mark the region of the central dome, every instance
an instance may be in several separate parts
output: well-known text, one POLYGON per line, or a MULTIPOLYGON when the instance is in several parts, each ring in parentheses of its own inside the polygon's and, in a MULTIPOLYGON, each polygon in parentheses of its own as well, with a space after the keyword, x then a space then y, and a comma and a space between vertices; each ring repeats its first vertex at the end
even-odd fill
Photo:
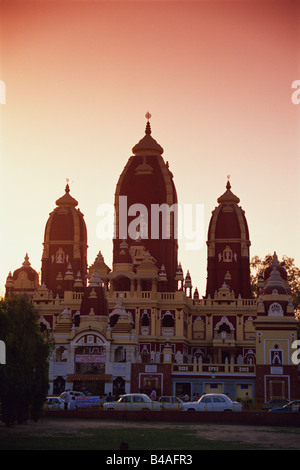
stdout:
POLYGON ((177 266, 177 240, 174 235, 177 231, 175 225, 175 217, 171 213, 170 236, 166 239, 163 234, 164 227, 161 221, 162 217, 161 213, 157 216, 151 209, 157 209, 164 205, 163 209, 170 208, 177 203, 177 196, 172 174, 167 163, 162 157, 163 149, 151 135, 151 128, 148 118, 145 135, 132 149, 134 155, 130 157, 119 178, 115 193, 115 208, 116 218, 113 260, 114 265, 120 262, 120 242, 126 241, 130 253, 135 259, 135 253, 139 250, 138 241, 140 237, 144 252, 148 252, 155 259, 157 267, 160 271, 162 265, 165 266, 168 281, 163 288, 173 290, 177 266))

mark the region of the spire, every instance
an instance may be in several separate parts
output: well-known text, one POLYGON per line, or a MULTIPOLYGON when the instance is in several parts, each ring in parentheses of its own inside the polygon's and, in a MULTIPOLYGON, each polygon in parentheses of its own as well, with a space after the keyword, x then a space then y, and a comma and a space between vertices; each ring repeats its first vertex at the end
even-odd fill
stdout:
POLYGON ((279 264, 278 257, 276 252, 275 250, 273 256, 272 261, 272 265, 274 266, 278 266, 279 264))
POLYGON ((63 205, 68 206, 72 206, 76 207, 78 205, 78 201, 71 196, 70 193, 70 188, 68 182, 65 188, 65 194, 60 198, 56 201, 56 205, 61 206, 63 205))
POLYGON ((226 191, 218 198, 217 202, 220 204, 224 203, 227 204, 233 203, 237 204, 241 201, 240 200, 237 196, 232 193, 231 189, 231 185, 229 179, 229 175, 227 176, 228 180, 226 186, 226 191))
POLYGON ((151 135, 151 130, 150 121, 151 115, 148 111, 145 115, 145 116, 147 120, 145 132, 145 136, 133 147, 132 151, 134 155, 138 155, 142 156, 149 155, 161 155, 164 151, 163 149, 151 135))
POLYGON ((150 113, 148 111, 145 115, 145 116, 147 120, 145 132, 146 135, 151 135, 151 131, 150 118, 152 117, 150 113))
POLYGON ((27 267, 31 266, 31 263, 29 261, 29 257, 27 252, 24 258, 24 263, 23 261, 22 266, 27 267))

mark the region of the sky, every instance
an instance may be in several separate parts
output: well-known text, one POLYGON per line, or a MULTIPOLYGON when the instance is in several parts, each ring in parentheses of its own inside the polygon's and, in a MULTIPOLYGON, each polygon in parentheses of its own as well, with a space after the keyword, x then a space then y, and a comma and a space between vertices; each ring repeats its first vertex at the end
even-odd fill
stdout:
POLYGON ((112 241, 99 239, 99 206, 113 203, 116 184, 134 146, 144 135, 147 111, 151 113, 152 135, 164 149, 163 156, 173 174, 179 203, 203 208, 204 217, 201 223, 202 243, 197 250, 187 248, 186 239, 179 240, 179 256, 184 272, 190 271, 194 288, 198 287, 200 296, 205 295, 207 250, 206 243, 209 220, 230 174, 231 189, 239 198, 248 222, 251 242, 250 256, 263 256, 276 251, 280 259, 284 255, 294 257, 296 266, 300 266, 300 219, 299 215, 300 189, 300 105, 293 98, 293 82, 300 80, 300 12, 299 1, 283 0, 135 0, 0 0, 0 78, 1 82, 0 129, 0 292, 3 296, 7 274, 20 267, 27 252, 33 268, 40 272, 45 225, 57 199, 63 195, 67 180, 85 218, 88 232, 88 263, 92 264, 100 250, 109 266, 112 262, 112 241))

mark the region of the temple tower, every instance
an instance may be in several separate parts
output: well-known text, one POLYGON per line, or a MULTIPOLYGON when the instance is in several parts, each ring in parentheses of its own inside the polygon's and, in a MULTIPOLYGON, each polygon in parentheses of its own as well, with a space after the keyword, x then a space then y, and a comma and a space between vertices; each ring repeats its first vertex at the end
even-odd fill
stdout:
POLYGON ((218 205, 213 211, 209 226, 207 245, 208 249, 206 297, 213 298, 215 294, 222 286, 226 284, 235 297, 251 298, 250 277, 249 248, 250 247, 249 232, 244 210, 239 205, 240 199, 232 193, 230 183, 228 179, 225 193, 217 199, 218 205))
POLYGON ((162 156, 163 149, 152 136, 151 128, 149 120, 151 116, 148 112, 146 116, 147 120, 145 135, 132 149, 133 155, 129 159, 117 183, 115 194, 115 210, 116 214, 114 247, 113 252, 113 269, 120 268, 120 264, 126 265, 126 270, 136 272, 137 267, 141 264, 145 257, 153 263, 158 271, 157 282, 157 290, 162 291, 173 291, 177 289, 176 273, 177 267, 177 219, 176 215, 177 203, 177 196, 172 174, 162 156))
POLYGON ((45 229, 42 259, 42 281, 53 294, 62 297, 64 292, 73 290, 75 281, 80 283, 83 287, 86 286, 87 262, 87 232, 83 213, 75 207, 79 204, 70 194, 70 189, 67 183, 64 195, 55 202, 57 206, 50 214, 45 229))

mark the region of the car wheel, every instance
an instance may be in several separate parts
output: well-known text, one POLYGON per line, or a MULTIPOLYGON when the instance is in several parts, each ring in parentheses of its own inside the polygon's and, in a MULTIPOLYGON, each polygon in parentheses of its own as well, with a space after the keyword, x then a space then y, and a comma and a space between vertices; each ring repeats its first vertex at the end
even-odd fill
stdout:
POLYGON ((197 411, 193 408, 188 408, 187 412, 188 411, 197 411))

